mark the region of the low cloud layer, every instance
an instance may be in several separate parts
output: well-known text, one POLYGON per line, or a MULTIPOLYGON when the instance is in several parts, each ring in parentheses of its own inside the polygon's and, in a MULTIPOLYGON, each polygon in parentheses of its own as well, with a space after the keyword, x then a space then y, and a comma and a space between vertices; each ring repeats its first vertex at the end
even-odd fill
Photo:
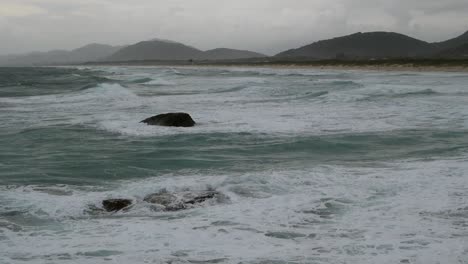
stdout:
POLYGON ((464 0, 320 0, 239 0, 234 1, 216 0, 77 0, 70 1, 57 0, 1 0, 0 5, 0 54, 19 53, 37 50, 66 49, 76 48, 92 42, 104 43, 116 45, 127 44, 154 38, 172 39, 203 49, 222 47, 248 49, 271 54, 322 39, 362 31, 396 31, 428 41, 441 41, 455 36, 468 30, 468 2, 464 0))

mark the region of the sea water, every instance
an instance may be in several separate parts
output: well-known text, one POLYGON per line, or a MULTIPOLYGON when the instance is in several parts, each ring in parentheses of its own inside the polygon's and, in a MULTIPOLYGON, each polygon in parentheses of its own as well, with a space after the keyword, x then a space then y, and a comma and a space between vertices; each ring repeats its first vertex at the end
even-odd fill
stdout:
POLYGON ((264 68, 202 67, 123 67, 0 68, 0 263, 326 263, 468 263, 468 75, 464 73, 377 72, 369 71, 264 68), (224 202, 203 204, 191 209, 174 212, 157 211, 142 199, 147 195, 164 190, 172 193, 207 190, 212 188, 228 197, 224 202), (188 112, 198 124, 191 128, 149 127, 140 120, 165 112, 188 112), (129 209, 112 213, 95 212, 106 198, 129 198, 135 203, 129 209))

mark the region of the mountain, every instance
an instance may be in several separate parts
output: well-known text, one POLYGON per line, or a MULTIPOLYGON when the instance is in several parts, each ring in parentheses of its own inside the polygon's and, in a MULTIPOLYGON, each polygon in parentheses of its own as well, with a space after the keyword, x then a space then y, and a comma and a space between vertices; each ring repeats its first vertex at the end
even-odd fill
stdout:
POLYGON ((293 49, 277 54, 276 57, 284 58, 287 57, 323 59, 344 58, 374 58, 407 57, 417 57, 429 55, 435 51, 435 47, 432 44, 397 33, 389 32, 378 32, 360 33, 361 32, 350 35, 316 42, 311 44, 297 49, 293 49))
MULTIPOLYGON (((341 59, 374 59, 397 58, 435 58, 468 59, 468 31, 461 35, 443 42, 429 43, 402 34, 390 32, 376 32, 358 33, 316 42, 296 49, 292 49, 279 53, 270 59, 277 60, 291 59, 298 60, 341 59)), ((126 46, 113 46, 93 43, 70 51, 64 50, 55 50, 47 52, 35 52, 27 54, 0 56, 0 66, 27 66, 77 64, 91 62, 158 61, 178 61, 199 60, 213 61, 218 60, 242 60, 269 57, 253 51, 220 48, 204 51, 178 42, 160 39, 153 39, 126 46)))
POLYGON ((69 55, 69 59, 74 62, 79 61, 85 62, 90 61, 94 61, 99 60, 108 56, 109 56, 124 47, 120 46, 113 46, 93 43, 71 51, 69 55))
POLYGON ((196 58, 198 59, 209 60, 231 60, 240 59, 255 58, 268 57, 268 56, 260 53, 244 50, 240 50, 224 48, 217 48, 215 49, 210 50, 203 52, 203 54, 199 57, 196 58))
POLYGON ((438 53, 435 57, 441 58, 460 59, 468 59, 468 42, 464 44, 457 47, 453 48, 446 49, 438 53))
POLYGON ((36 52, 18 55, 14 55, 0 56, 0 65, 7 66, 22 66, 45 65, 53 65, 64 64, 81 63, 91 61, 97 61, 114 53, 123 47, 98 44, 90 44, 70 51, 64 50, 55 50, 47 52, 36 52))
POLYGON ((155 60, 188 60, 202 55, 204 53, 202 51, 192 47, 179 43, 170 41, 160 40, 152 40, 148 41, 144 41, 125 47, 113 54, 104 59, 106 61, 132 61, 155 60))
POLYGON ((450 39, 446 41, 434 43, 432 44, 441 50, 452 49, 453 49, 468 43, 468 31, 463 34, 455 38, 450 39))
POLYGON ((206 51, 203 51, 187 45, 169 40, 153 39, 149 41, 143 41, 126 47, 118 51, 105 59, 105 61, 133 61, 156 60, 223 60, 241 59, 259 57, 266 57, 266 55, 254 52, 243 50, 239 50, 223 48, 219 48, 206 51))
POLYGON ((133 45, 123 47, 98 44, 90 44, 71 51, 61 50, 57 50, 46 52, 37 52, 20 55, 16 55, 0 56, 0 66, 23 66, 46 65, 54 65, 104 61, 108 62, 131 61, 160 60, 174 61, 177 60, 230 60, 262 57, 266 57, 266 55, 250 51, 221 48, 206 51, 202 51, 193 47, 173 41, 160 39, 151 39, 153 40, 139 42, 133 45))

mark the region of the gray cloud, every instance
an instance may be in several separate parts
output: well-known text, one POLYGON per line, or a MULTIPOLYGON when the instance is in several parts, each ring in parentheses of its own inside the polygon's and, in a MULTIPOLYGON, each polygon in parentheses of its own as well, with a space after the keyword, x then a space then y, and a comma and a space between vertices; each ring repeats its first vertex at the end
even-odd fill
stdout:
POLYGON ((464 0, 334 0, 238 0, 234 1, 214 0, 78 0, 71 1, 54 0, 1 0, 0 5, 0 54, 62 48, 71 49, 93 42, 116 44, 129 44, 142 40, 156 38, 165 38, 183 42, 204 49, 223 47, 249 49, 272 54, 285 49, 307 44, 313 41, 354 32, 379 30, 396 31, 429 41, 438 41, 455 36, 468 30, 468 3, 464 0))

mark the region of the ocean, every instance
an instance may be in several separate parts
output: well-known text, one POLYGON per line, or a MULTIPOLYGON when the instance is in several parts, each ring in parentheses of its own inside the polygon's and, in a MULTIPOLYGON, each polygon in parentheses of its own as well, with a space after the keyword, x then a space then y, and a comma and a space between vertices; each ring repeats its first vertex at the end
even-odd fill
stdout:
POLYGON ((71 263, 241 263, 245 264, 344 263, 468 263, 468 75, 463 73, 413 72, 237 67, 163 67, 85 66, 75 67, 0 68, 0 263, 71 263), (200 203, 184 210, 165 211, 144 200, 147 195, 162 192, 175 194, 206 191, 214 190, 226 198, 200 203), (198 124, 193 128, 149 126, 139 122, 147 117, 168 112, 188 112, 198 124), (124 210, 109 212, 101 210, 103 199, 130 198, 133 204, 124 210))

